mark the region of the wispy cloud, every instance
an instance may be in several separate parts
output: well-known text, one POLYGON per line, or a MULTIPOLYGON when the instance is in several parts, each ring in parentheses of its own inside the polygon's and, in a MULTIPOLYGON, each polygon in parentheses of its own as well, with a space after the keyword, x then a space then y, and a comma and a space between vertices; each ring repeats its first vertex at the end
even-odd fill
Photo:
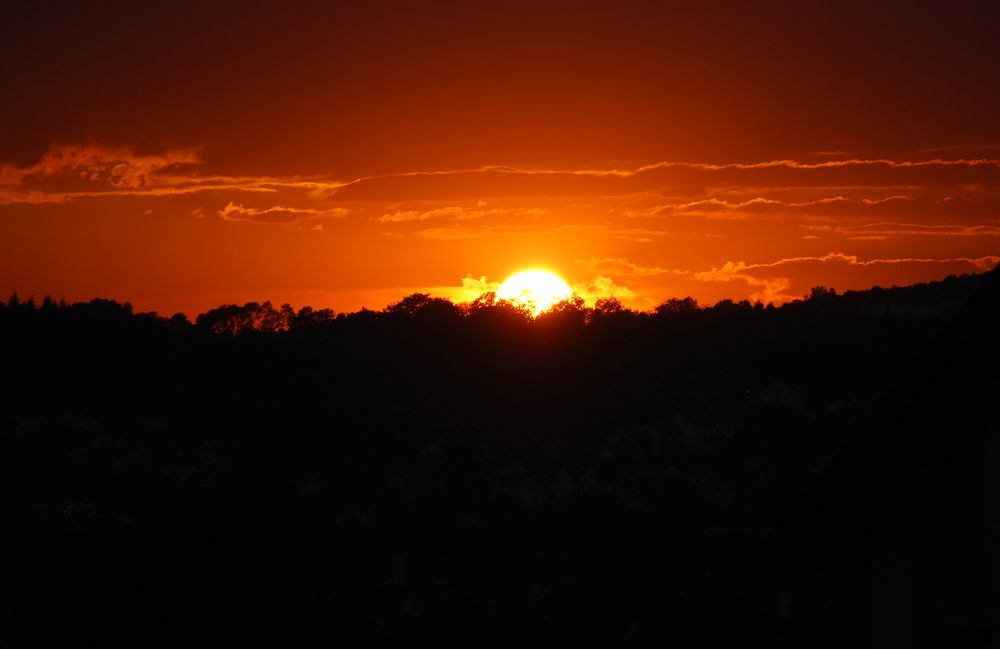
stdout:
POLYGON ((876 237, 884 239, 892 237, 913 236, 979 237, 984 236, 1000 236, 1000 226, 986 225, 966 225, 950 224, 930 225, 890 222, 878 222, 856 225, 833 225, 805 224, 801 227, 811 231, 843 235, 852 238, 864 238, 871 239, 876 237))
POLYGON ((743 281, 752 289, 750 300, 755 302, 759 301, 765 303, 780 303, 792 300, 796 296, 789 295, 787 291, 792 283, 789 277, 759 277, 747 271, 758 266, 750 266, 742 262, 727 262, 724 266, 706 271, 695 273, 694 278, 701 281, 716 282, 727 282, 737 280, 743 281))
POLYGON ((474 300, 484 293, 497 290, 500 285, 500 281, 488 281, 485 275, 478 278, 468 275, 461 280, 461 284, 457 286, 435 286, 418 289, 419 292, 425 292, 437 297, 444 297, 456 303, 466 303, 474 300))
MULTIPOLYGON (((752 289, 751 300, 780 303, 798 297, 788 292, 792 285, 794 275, 801 279, 804 275, 800 267, 808 265, 822 265, 833 264, 856 268, 887 267, 911 265, 929 265, 952 268, 966 272, 983 272, 996 267, 1000 260, 997 256, 941 258, 923 258, 911 257, 862 259, 858 256, 837 252, 832 252, 822 256, 805 256, 785 258, 765 263, 727 262, 721 266, 692 274, 695 280, 709 282, 743 281, 752 289)), ((821 271, 820 276, 829 274, 821 271)))
POLYGON ((21 203, 37 204, 66 202, 88 198, 130 196, 169 196, 222 191, 245 192, 275 192, 285 188, 307 191, 332 190, 344 184, 333 179, 314 177, 234 176, 201 174, 204 163, 200 148, 169 149, 155 154, 139 153, 132 147, 117 147, 72 144, 52 146, 35 164, 24 167, 7 164, 0 165, 0 204, 21 203))
POLYGON ((477 167, 446 170, 416 171, 360 177, 353 182, 358 183, 379 178, 398 177, 461 175, 475 173, 497 173, 531 175, 558 175, 565 174, 604 177, 608 176, 629 177, 660 169, 683 168, 717 171, 736 169, 745 170, 754 169, 781 168, 805 170, 848 167, 867 167, 878 166, 890 168, 907 168, 965 166, 971 167, 984 166, 1000 167, 1000 159, 986 158, 970 158, 952 159, 936 158, 921 160, 895 160, 884 158, 849 158, 851 159, 816 162, 806 162, 788 159, 753 162, 709 163, 678 161, 660 161, 641 165, 631 168, 536 168, 507 165, 486 165, 477 167))
POLYGON ((417 231, 415 234, 419 237, 426 239, 451 240, 467 239, 476 238, 482 235, 485 231, 476 231, 462 230, 455 228, 431 228, 417 231))
POLYGON ((484 225, 473 227, 446 227, 422 229, 414 232, 416 236, 427 239, 451 240, 479 238, 496 235, 514 235, 532 233, 566 233, 603 230, 602 226, 596 225, 577 225, 573 224, 559 225, 541 225, 530 223, 506 224, 484 225))
POLYGON ((236 222, 240 221, 262 223, 287 223, 320 217, 339 218, 348 215, 348 210, 341 208, 318 209, 281 206, 275 206, 264 208, 254 208, 230 202, 223 208, 218 211, 218 216, 225 221, 236 222))
POLYGON ((574 293, 583 298, 588 303, 592 305, 597 299, 609 297, 613 297, 625 301, 633 301, 636 297, 636 293, 627 287, 617 284, 612 278, 601 275, 597 275, 588 281, 575 284, 571 287, 574 293))
MULTIPOLYGON (((664 161, 628 168, 539 168, 496 165, 465 169, 423 171, 367 176, 345 182, 328 196, 333 200, 444 201, 511 198, 559 198, 638 197, 667 196, 676 190, 689 197, 686 203, 714 198, 722 200, 717 194, 729 190, 755 188, 759 191, 857 188, 888 193, 893 200, 903 200, 904 189, 926 187, 963 187, 970 193, 1000 187, 1000 161, 993 158, 902 160, 852 158, 814 162, 779 160, 746 163, 736 162, 723 164, 664 161)), ((767 195, 763 194, 757 204, 733 205, 703 203, 685 206, 689 211, 697 207, 716 210, 767 207, 767 195)), ((881 200, 887 196, 854 196, 854 192, 839 198, 843 201, 881 200)), ((797 206, 771 205, 772 209, 797 206)))
POLYGON ((544 215, 549 214, 551 210, 540 208, 495 208, 485 209, 480 204, 473 208, 467 208, 460 206, 447 206, 426 210, 413 210, 397 211, 385 214, 377 220, 382 224, 416 221, 441 220, 449 220, 454 221, 476 219, 487 217, 506 216, 515 216, 530 219, 537 219, 544 215))
POLYGON ((915 198, 905 195, 893 195, 877 198, 860 197, 854 198, 840 195, 809 200, 792 201, 759 196, 744 200, 733 201, 715 197, 711 197, 678 203, 668 203, 626 212, 627 216, 646 217, 671 216, 697 216, 724 219, 743 219, 762 214, 790 214, 801 215, 813 213, 830 213, 830 208, 872 207, 904 202, 913 202, 915 198))
POLYGON ((140 154, 130 147, 104 147, 74 144, 55 146, 43 154, 37 163, 28 167, 18 167, 8 164, 0 167, 0 186, 43 184, 47 181, 71 177, 80 181, 107 185, 120 189, 136 189, 150 185, 154 178, 164 173, 198 165, 202 162, 199 150, 195 148, 170 150, 157 154, 140 154))
POLYGON ((995 264, 1000 258, 995 256, 987 256, 979 258, 917 258, 913 257, 897 258, 878 258, 863 260, 856 255, 851 255, 839 252, 832 252, 822 256, 807 256, 784 258, 773 262, 749 264, 745 262, 728 262, 723 266, 704 273, 696 273, 695 278, 712 280, 717 279, 714 275, 724 275, 736 272, 765 268, 773 268, 786 265, 807 262, 837 262, 855 266, 867 266, 883 264, 924 263, 942 263, 965 262, 977 265, 986 264, 995 264))
MULTIPOLYGON (((846 185, 899 186, 936 183, 1000 187, 1000 160, 986 157, 949 159, 897 160, 878 158, 855 158, 810 162, 787 159, 753 162, 714 163, 675 161, 660 161, 628 168, 542 168, 494 165, 464 169, 416 171, 342 178, 325 175, 303 176, 238 176, 203 173, 208 166, 199 148, 168 149, 158 153, 143 153, 129 147, 70 144, 53 146, 35 164, 24 167, 8 164, 0 166, 0 203, 29 203, 62 202, 92 197, 148 195, 165 196, 207 192, 274 192, 295 189, 311 200, 401 201, 467 197, 472 200, 501 196, 515 197, 542 196, 622 196, 652 191, 665 186, 716 186, 730 184, 749 186, 842 186, 846 185), (815 175, 819 172, 837 172, 833 175, 815 175)), ((712 204, 704 194, 680 209, 726 210, 764 205, 767 199, 742 205, 712 204)), ((386 221, 422 220, 435 210, 385 213, 386 221)), ((473 218, 477 210, 462 209, 473 218)))
POLYGON ((685 275, 687 271, 650 266, 645 266, 631 262, 624 258, 618 257, 606 257, 602 258, 576 259, 575 263, 585 267, 588 272, 616 277, 648 277, 668 274, 675 275, 685 275))
POLYGON ((608 236, 613 236, 615 239, 640 243, 652 243, 663 237, 670 236, 670 232, 665 230, 652 229, 648 228, 612 228, 607 230, 608 236))
POLYGON ((398 211, 384 215, 377 220, 381 223, 395 223, 411 221, 442 220, 461 220, 481 218, 488 215, 501 214, 507 214, 506 210, 495 209, 491 210, 477 209, 468 210, 460 206, 448 206, 422 211, 416 210, 398 211))
POLYGON ((895 160, 883 158, 849 158, 851 159, 816 162, 806 162, 788 159, 753 162, 705 163, 678 161, 659 161, 630 168, 538 168, 497 165, 492 165, 463 169, 428 171, 419 171, 362 177, 344 186, 380 178, 461 175, 488 173, 518 175, 565 175, 628 178, 663 169, 691 169, 707 171, 777 169, 812 170, 854 167, 913 168, 958 167, 989 167, 1000 168, 1000 159, 990 158, 964 158, 954 159, 936 158, 921 160, 895 160))

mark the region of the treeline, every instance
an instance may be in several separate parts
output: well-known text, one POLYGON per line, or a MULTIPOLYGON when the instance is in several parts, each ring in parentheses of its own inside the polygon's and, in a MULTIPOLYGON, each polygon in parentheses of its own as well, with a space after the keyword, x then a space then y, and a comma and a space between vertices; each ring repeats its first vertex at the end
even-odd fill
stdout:
POLYGON ((632 312, 613 299, 589 307, 574 298, 538 318, 489 294, 465 306, 417 293, 377 311, 345 313, 260 303, 221 306, 195 318, 134 312, 131 304, 99 299, 75 304, 14 298, 0 304, 0 519, 7 532, 0 544, 0 622, 14 646, 178 644, 251 640, 290 645, 568 646, 862 646, 868 582, 848 580, 846 604, 818 597, 780 614, 783 581, 753 566, 760 531, 768 529, 877 401, 984 279, 966 275, 924 285, 838 294, 823 287, 781 308, 728 300, 706 307, 690 299, 669 299, 650 312, 632 312), (846 621, 831 632, 830 615, 846 621), (943 307, 886 309, 888 305, 943 307))
POLYGON ((466 305, 422 294, 411 295, 378 311, 364 309, 350 313, 258 303, 219 306, 191 320, 181 314, 166 318, 153 313, 135 313, 130 304, 101 299, 72 304, 12 298, 0 306, 0 360, 8 386, 0 396, 0 420, 12 426, 23 416, 47 412, 89 413, 94 416, 152 413, 167 417, 202 417, 204 412, 253 418, 266 408, 277 420, 293 409, 315 419, 317 407, 336 409, 336 418, 383 430, 388 413, 432 429, 465 429, 484 412, 496 411, 510 420, 529 415, 546 431, 569 429, 574 418, 605 426, 668 421, 676 413, 701 409, 710 417, 742 403, 745 392, 781 380, 806 387, 806 397, 826 406, 837 400, 871 402, 906 368, 911 358, 949 319, 949 314, 976 290, 984 276, 974 274, 919 286, 844 293, 816 287, 808 297, 778 307, 725 300, 705 307, 688 298, 667 300, 648 313, 629 310, 613 299, 600 300, 593 309, 574 298, 533 319, 524 309, 486 294, 466 305), (885 310, 881 304, 914 304, 936 307, 929 310, 885 310), (517 407, 494 402, 506 393, 517 407))
POLYGON ((599 298, 593 307, 588 307, 578 295, 559 303, 534 319, 529 309, 517 303, 497 299, 495 293, 487 292, 471 302, 458 304, 424 293, 413 293, 377 312, 366 308, 350 313, 304 306, 297 310, 287 303, 276 307, 269 301, 222 305, 197 316, 193 324, 183 312, 165 318, 154 312, 135 313, 131 304, 101 298, 71 304, 46 296, 39 304, 32 298, 22 300, 16 292, 4 303, 0 301, 0 317, 51 316, 81 322, 113 324, 131 320, 140 325, 182 329, 192 327, 217 334, 277 333, 318 328, 345 321, 365 322, 410 320, 444 323, 461 319, 505 321, 511 324, 536 322, 539 329, 554 323, 587 325, 612 319, 618 322, 665 319, 679 317, 716 319, 756 313, 836 311, 844 316, 909 315, 921 314, 910 310, 893 310, 892 306, 951 307, 967 300, 986 275, 948 276, 941 281, 889 288, 876 287, 861 291, 847 291, 842 294, 822 286, 812 288, 809 295, 777 307, 759 302, 723 300, 711 305, 702 305, 691 297, 667 299, 648 312, 628 309, 619 299, 613 297, 599 298))

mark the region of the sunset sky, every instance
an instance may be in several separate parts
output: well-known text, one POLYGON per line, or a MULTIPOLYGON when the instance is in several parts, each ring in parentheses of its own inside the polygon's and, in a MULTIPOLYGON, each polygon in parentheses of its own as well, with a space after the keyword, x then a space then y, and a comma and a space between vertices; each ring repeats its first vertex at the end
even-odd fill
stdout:
POLYGON ((668 297, 788 301, 821 284, 840 290, 923 281, 994 268, 1000 257, 1000 2, 731 3, 534 2, 185 3, 3 3, 0 19, 0 294, 129 300, 140 310, 194 315, 222 303, 266 300, 346 311, 381 307, 417 290, 465 301, 524 267, 548 267, 586 298, 612 295, 645 310, 668 297))

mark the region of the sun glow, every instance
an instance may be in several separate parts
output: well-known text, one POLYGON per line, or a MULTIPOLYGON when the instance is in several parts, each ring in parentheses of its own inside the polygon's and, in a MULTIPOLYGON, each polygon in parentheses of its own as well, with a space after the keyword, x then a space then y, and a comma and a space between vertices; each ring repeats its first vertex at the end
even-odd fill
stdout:
POLYGON ((503 282, 496 292, 497 298, 521 304, 528 308, 535 317, 556 304, 572 296, 572 291, 565 281, 553 273, 543 270, 527 270, 516 273, 503 282))

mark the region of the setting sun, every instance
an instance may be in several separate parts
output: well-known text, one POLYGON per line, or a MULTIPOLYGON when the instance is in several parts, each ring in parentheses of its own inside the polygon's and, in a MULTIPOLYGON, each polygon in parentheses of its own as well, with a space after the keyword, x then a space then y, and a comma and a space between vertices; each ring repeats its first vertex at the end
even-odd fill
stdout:
POLYGON ((553 273, 543 270, 527 270, 516 273, 503 282, 496 293, 498 298, 522 304, 530 310, 535 316, 551 307, 555 304, 570 297, 573 293, 566 282, 553 273))

